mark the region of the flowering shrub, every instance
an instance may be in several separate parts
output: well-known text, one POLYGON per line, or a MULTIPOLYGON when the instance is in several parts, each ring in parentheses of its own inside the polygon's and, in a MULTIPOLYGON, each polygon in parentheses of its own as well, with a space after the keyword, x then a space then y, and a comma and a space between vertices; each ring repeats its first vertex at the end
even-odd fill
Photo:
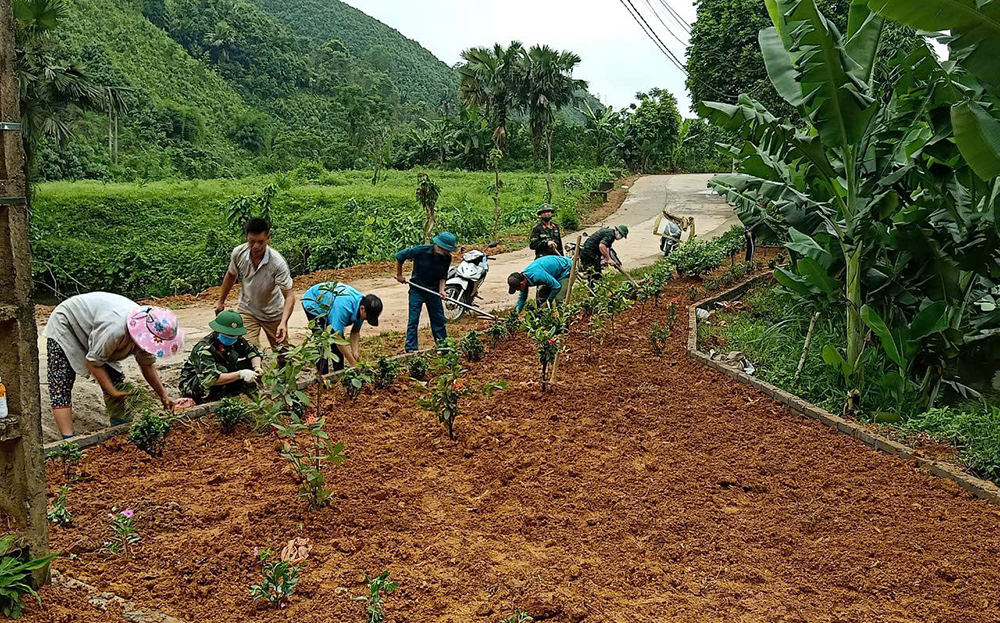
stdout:
POLYGON ((67 485, 63 485, 59 488, 57 497, 53 501, 52 508, 47 514, 47 518, 49 522, 59 525, 67 525, 72 523, 73 517, 66 507, 67 494, 72 489, 67 485))
POLYGON ((273 551, 269 548, 262 550, 255 548, 254 553, 260 561, 262 578, 261 583, 250 587, 250 593, 254 600, 263 599, 280 608, 286 607, 300 578, 300 573, 305 564, 304 561, 293 565, 291 561, 274 557, 273 551))
POLYGON ((548 383, 548 369, 554 362, 558 353, 563 349, 563 340, 568 330, 569 315, 560 318, 557 311, 548 307, 536 307, 529 310, 525 318, 524 326, 527 333, 532 340, 541 366, 541 383, 542 391, 546 391, 548 383))
POLYGON ((325 485, 324 466, 328 462, 336 466, 346 460, 343 443, 333 443, 322 429, 325 423, 325 418, 308 417, 304 422, 296 415, 292 415, 287 426, 277 422, 272 425, 282 441, 281 456, 290 462, 301 483, 299 497, 306 500, 310 509, 322 508, 328 503, 332 493, 325 485), (308 439, 300 445, 300 439, 303 435, 308 439))
POLYGON ((133 545, 142 539, 133 520, 134 514, 133 509, 126 509, 120 512, 112 508, 112 513, 108 515, 111 520, 111 529, 113 534, 110 540, 104 543, 103 550, 108 553, 114 555, 122 553, 129 555, 133 545))
MULTIPOLYGON (((450 439, 455 439, 453 425, 459 413, 459 401, 475 392, 472 385, 465 382, 462 377, 467 371, 461 365, 454 339, 447 338, 438 344, 438 355, 432 362, 437 377, 426 395, 417 400, 419 405, 435 414, 448 431, 450 439)), ((490 382, 480 387, 484 395, 490 395, 498 389, 506 389, 506 382, 490 382)))

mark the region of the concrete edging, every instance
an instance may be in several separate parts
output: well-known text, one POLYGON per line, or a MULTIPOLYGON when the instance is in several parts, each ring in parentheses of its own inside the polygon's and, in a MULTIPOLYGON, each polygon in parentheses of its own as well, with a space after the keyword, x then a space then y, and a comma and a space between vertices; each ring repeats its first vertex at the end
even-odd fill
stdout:
MULTIPOLYGON (((43 448, 46 457, 55 453, 61 445, 68 442, 76 444, 82 449, 94 446, 116 436, 129 433, 131 422, 115 426, 99 429, 90 433, 75 436, 68 439, 54 441, 44 444, 43 448)), ((211 402, 194 407, 183 412, 183 415, 190 419, 200 419, 214 412, 219 402, 211 402)), ((432 348, 409 353, 388 357, 389 360, 404 360, 417 355, 422 355, 432 352, 432 348)), ((299 381, 298 389, 303 390, 317 383, 317 379, 311 379, 307 381, 299 381)), ((324 379, 331 380, 338 378, 344 371, 338 371, 325 376, 324 379)))
POLYGON ((739 285, 691 306, 689 311, 687 353, 695 360, 733 379, 753 387, 786 406, 794 413, 818 421, 862 442, 875 449, 915 462, 919 467, 927 469, 935 476, 951 480, 973 495, 990 503, 1000 505, 1000 487, 990 482, 971 475, 958 466, 919 456, 913 448, 884 436, 868 431, 858 423, 833 414, 795 395, 747 374, 743 370, 712 359, 698 349, 698 309, 705 309, 718 303, 738 298, 757 285, 773 278, 769 273, 750 279, 739 285))

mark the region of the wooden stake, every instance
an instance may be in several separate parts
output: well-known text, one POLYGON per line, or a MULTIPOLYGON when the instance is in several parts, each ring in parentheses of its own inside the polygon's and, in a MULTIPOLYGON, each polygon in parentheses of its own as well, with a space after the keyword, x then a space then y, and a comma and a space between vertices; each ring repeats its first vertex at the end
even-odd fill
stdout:
POLYGON ((802 353, 794 379, 794 384, 798 383, 804 368, 810 349, 816 323, 821 313, 817 310, 813 315, 810 323, 802 353))
MULTIPOLYGON (((569 280, 567 284, 567 293, 564 306, 568 309, 570 304, 577 273, 579 257, 580 247, 582 243, 582 235, 578 235, 569 280)), ((552 373, 549 380, 550 385, 556 384, 555 383, 560 353, 557 353, 553 362, 552 373)))

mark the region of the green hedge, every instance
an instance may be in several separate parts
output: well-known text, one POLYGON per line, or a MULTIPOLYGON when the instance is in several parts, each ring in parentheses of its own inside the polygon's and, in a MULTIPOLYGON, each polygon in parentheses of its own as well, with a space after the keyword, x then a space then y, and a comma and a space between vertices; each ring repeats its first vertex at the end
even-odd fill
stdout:
MULTIPOLYGON (((390 259, 400 247, 420 243, 423 213, 415 198, 416 172, 389 171, 388 179, 373 188, 369 172, 333 172, 310 184, 296 184, 286 175, 243 179, 137 184, 105 184, 98 182, 61 182, 39 185, 33 205, 32 238, 34 257, 33 275, 43 296, 56 289, 63 295, 92 290, 110 291, 137 298, 198 291, 220 282, 232 248, 243 238, 226 227, 226 206, 235 196, 256 194, 268 183, 287 188, 277 193, 272 211, 273 245, 286 257, 294 274, 390 259)), ((441 191, 437 212, 439 230, 452 230, 464 244, 486 241, 493 223, 492 173, 430 172, 441 191)), ((545 192, 544 174, 506 172, 501 197, 502 229, 521 231, 532 221, 545 192)), ((612 179, 608 169, 572 171, 553 175, 554 203, 558 209, 574 210, 601 181, 612 179)))

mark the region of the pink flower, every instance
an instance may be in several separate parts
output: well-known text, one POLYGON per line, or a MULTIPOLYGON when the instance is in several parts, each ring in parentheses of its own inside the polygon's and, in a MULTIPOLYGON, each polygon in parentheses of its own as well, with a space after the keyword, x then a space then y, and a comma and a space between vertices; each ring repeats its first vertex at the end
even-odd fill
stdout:
POLYGON ((258 557, 259 555, 259 548, 255 546, 253 550, 253 553, 254 557, 258 557))
POLYGON ((122 512, 122 515, 126 518, 132 518, 135 512, 131 509, 127 509, 122 512))

